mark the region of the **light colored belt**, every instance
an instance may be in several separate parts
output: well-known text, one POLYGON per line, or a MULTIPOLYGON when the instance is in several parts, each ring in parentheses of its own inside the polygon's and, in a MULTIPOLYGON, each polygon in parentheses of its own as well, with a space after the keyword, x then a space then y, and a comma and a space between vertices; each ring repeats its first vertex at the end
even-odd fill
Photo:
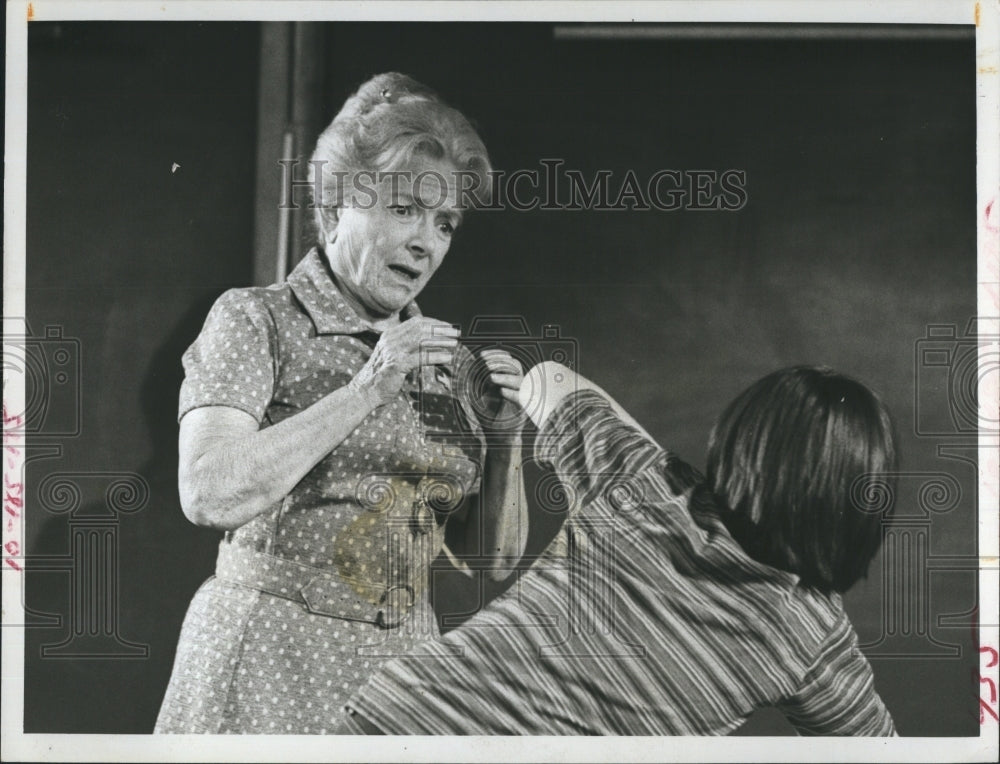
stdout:
POLYGON ((340 619, 372 623, 386 629, 396 628, 404 621, 413 606, 415 598, 413 588, 407 585, 387 586, 377 605, 373 604, 359 594, 342 578, 336 573, 235 545, 225 540, 220 543, 216 569, 216 579, 257 590, 278 597, 300 603, 311 613, 340 619))

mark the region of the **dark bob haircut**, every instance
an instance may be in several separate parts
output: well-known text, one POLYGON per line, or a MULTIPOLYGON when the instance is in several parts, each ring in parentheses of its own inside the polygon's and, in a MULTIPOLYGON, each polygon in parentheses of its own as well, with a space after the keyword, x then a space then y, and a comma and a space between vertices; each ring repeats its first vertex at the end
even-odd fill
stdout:
POLYGON ((824 368, 799 366, 775 372, 761 379, 737 397, 724 411, 710 436, 707 459, 708 487, 723 505, 721 513, 726 526, 748 554, 758 561, 799 575, 801 583, 825 591, 845 592, 864 575, 882 540, 882 523, 891 517, 896 459, 893 426, 887 409, 873 392, 857 381, 824 368), (875 493, 881 500, 870 501, 875 493))

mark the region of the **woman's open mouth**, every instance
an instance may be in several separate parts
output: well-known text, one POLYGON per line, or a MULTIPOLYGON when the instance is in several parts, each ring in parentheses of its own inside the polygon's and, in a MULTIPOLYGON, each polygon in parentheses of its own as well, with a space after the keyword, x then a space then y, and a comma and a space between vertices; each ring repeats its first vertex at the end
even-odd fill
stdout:
POLYGON ((407 279, 413 281, 417 280, 422 275, 418 270, 399 264, 389 264, 389 269, 407 279))

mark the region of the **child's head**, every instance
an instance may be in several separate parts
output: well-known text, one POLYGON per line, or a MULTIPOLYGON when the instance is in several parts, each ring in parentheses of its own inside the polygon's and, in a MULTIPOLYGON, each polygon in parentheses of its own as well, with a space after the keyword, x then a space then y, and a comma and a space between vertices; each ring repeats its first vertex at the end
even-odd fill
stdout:
POLYGON ((883 475, 890 494, 896 458, 892 425, 888 411, 872 391, 859 382, 824 368, 794 367, 769 374, 739 395, 724 411, 711 434, 707 459, 708 486, 725 505, 723 516, 732 533, 753 559, 798 574, 802 583, 828 591, 845 591, 864 575, 882 540, 881 525, 891 507, 885 512, 866 511, 852 500, 852 483, 864 475, 883 475))

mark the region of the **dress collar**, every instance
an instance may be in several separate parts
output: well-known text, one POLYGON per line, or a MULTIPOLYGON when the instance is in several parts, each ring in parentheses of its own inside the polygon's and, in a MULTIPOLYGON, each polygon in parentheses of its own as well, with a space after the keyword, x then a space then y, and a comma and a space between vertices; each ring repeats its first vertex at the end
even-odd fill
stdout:
MULTIPOLYGON (((380 332, 369 321, 361 317, 348 305, 334 281, 327 262, 317 248, 313 248, 287 277, 287 283, 313 322, 318 334, 358 334, 368 332, 380 332)), ((400 321, 422 315, 415 302, 410 302, 400 313, 400 321)))

